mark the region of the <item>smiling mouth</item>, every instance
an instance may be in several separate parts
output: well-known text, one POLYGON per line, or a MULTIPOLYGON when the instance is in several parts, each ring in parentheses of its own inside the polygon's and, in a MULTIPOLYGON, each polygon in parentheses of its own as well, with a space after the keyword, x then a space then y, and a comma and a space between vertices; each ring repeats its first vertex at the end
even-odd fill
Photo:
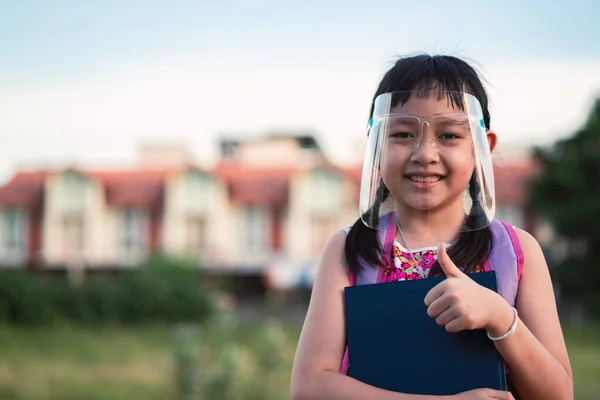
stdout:
POLYGON ((409 175, 408 178, 412 181, 422 183, 434 183, 439 181, 444 178, 441 176, 423 176, 409 175))

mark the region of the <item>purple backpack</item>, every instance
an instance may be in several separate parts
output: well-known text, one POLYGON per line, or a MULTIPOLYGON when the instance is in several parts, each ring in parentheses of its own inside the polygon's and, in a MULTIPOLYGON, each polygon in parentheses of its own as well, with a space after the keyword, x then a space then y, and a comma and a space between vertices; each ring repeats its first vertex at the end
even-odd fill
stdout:
MULTIPOLYGON (((490 255, 483 263, 484 271, 494 270, 497 276, 498 292, 511 306, 515 306, 519 281, 521 277, 524 262, 522 249, 514 228, 508 223, 494 219, 490 225, 493 236, 493 245, 490 255)), ((395 214, 391 212, 380 217, 378 233, 379 243, 383 243, 383 258, 380 266, 375 267, 367 264, 362 264, 361 274, 356 275, 349 270, 349 286, 378 283, 382 282, 384 268, 391 264, 391 257, 392 247, 396 233, 395 214)), ((348 356, 348 351, 346 347, 340 372, 345 375, 349 367, 348 356)), ((348 227, 345 232, 350 232, 348 227)))

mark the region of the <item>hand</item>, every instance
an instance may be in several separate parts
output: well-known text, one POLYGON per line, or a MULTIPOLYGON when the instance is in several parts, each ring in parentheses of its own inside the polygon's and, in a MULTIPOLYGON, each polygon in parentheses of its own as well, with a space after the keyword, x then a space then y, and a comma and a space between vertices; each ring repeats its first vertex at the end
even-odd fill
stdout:
POLYGON ((464 392, 454 396, 447 397, 448 400, 488 400, 492 399, 497 400, 515 400, 513 395, 509 392, 505 391, 501 391, 489 389, 477 389, 465 392, 464 392))
POLYGON ((456 266, 448 256, 445 246, 442 242, 438 249, 438 260, 447 278, 429 291, 425 298, 425 303, 428 307, 427 312, 430 317, 435 318, 438 325, 443 326, 449 333, 482 328, 486 329, 492 334, 496 333, 501 334, 507 331, 512 323, 513 313, 507 302, 497 293, 478 284, 456 266))

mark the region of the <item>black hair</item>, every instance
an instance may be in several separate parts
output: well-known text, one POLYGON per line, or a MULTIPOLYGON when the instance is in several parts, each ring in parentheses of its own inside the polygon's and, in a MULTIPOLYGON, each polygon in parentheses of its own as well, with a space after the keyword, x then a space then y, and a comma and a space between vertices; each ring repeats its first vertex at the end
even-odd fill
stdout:
MULTIPOLYGON (((488 98, 484 87, 476 71, 466 62, 456 57, 444 55, 417 55, 399 59, 382 79, 372 101, 370 114, 372 118, 375 98, 383 93, 403 91, 419 91, 436 90, 440 93, 447 93, 450 103, 464 110, 463 99, 459 93, 468 93, 477 98, 482 108, 485 127, 490 130, 490 116, 488 108, 488 98)), ((493 236, 490 227, 477 230, 464 229, 457 237, 454 244, 448 248, 448 254, 455 264, 468 273, 474 271, 488 256, 492 246, 493 236)), ((361 259, 371 266, 380 266, 382 255, 382 245, 379 241, 377 230, 367 227, 359 217, 349 232, 345 244, 345 257, 351 271, 356 274, 361 271, 361 259)), ((486 217, 479 201, 480 188, 474 172, 469 184, 469 192, 474 204, 465 222, 467 226, 480 225, 479 220, 486 217)), ((367 213, 372 214, 374 222, 378 222, 379 208, 389 195, 387 187, 381 182, 377 192, 377 198, 374 205, 367 213)), ((429 276, 435 276, 443 273, 437 261, 431 268, 429 276)), ((394 104, 407 101, 402 95, 391 98, 394 104)), ((387 253, 384 257, 392 257, 387 253)))

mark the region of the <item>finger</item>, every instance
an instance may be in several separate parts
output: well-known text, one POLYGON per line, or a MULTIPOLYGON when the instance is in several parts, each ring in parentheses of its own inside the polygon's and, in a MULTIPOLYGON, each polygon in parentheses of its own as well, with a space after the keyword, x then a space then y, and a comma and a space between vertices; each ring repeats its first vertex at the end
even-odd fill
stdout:
POLYGON ((429 307, 435 300, 439 298, 443 295, 445 291, 445 286, 443 281, 432 288, 427 294, 424 299, 425 305, 429 307))
POLYGON ((445 324, 445 328, 447 332, 454 333, 461 332, 459 331, 465 330, 465 322, 463 317, 462 317, 457 314, 456 316, 445 324))
POLYGON ((500 391, 491 389, 487 389, 485 394, 487 394, 485 395, 490 397, 488 398, 499 400, 514 400, 514 398, 511 392, 505 391, 500 391))
POLYGON ((461 277, 465 275, 452 261, 448 255, 446 249, 445 243, 441 243, 438 249, 437 255, 438 257, 438 261, 442 269, 447 277, 461 277))
POLYGON ((430 317, 435 318, 445 311, 451 306, 451 302, 448 296, 444 296, 442 295, 436 299, 428 306, 427 313, 430 317))
POLYGON ((445 326, 445 327, 452 321, 458 318, 459 318, 460 314, 456 308, 454 307, 449 307, 441 313, 436 317, 436 323, 441 326, 445 326))

